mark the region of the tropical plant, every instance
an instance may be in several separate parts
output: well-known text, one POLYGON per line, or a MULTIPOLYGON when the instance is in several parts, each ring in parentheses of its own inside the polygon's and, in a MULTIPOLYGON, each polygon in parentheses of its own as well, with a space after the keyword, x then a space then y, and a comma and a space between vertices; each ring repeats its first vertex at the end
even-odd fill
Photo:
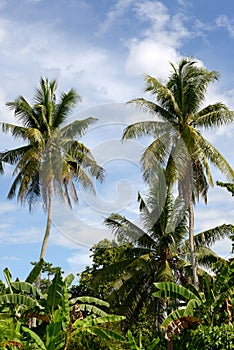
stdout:
POLYGON ((175 310, 169 314, 162 324, 162 327, 166 329, 166 334, 167 338, 171 338, 173 334, 179 334, 182 329, 191 327, 191 325, 197 325, 201 323, 209 327, 220 326, 224 323, 231 326, 233 323, 234 310, 233 306, 234 298, 234 260, 219 264, 218 265, 216 276, 211 279, 207 280, 207 285, 203 292, 199 292, 196 288, 191 285, 184 287, 172 282, 158 282, 154 284, 157 290, 153 295, 164 299, 167 298, 171 299, 174 303, 175 310))
MULTIPOLYGON (((149 317, 153 314, 154 323, 160 325, 164 316, 156 317, 164 307, 164 302, 156 301, 152 298, 152 283, 158 281, 174 281, 182 285, 191 282, 192 272, 189 260, 189 251, 186 239, 187 231, 187 224, 186 211, 182 210, 183 203, 180 198, 174 200, 170 187, 166 192, 166 198, 163 199, 162 193, 163 189, 159 190, 157 186, 152 186, 146 201, 139 195, 140 219, 141 217, 140 227, 119 214, 111 214, 104 222, 112 231, 120 242, 121 253, 116 261, 110 261, 108 265, 87 271, 87 278, 92 281, 93 290, 104 285, 105 296, 111 303, 112 307, 116 307, 117 313, 126 315, 128 325, 137 322, 142 311, 149 317), (121 245, 127 242, 127 246, 121 245)), ((215 262, 222 260, 210 248, 214 241, 230 235, 232 231, 232 225, 223 225, 196 235, 195 240, 200 264, 211 269, 215 262)), ((198 272, 202 275, 208 274, 200 268, 198 272)), ((116 246, 111 250, 116 251, 116 246)))
MULTIPOLYGON (((63 279, 60 271, 57 271, 47 292, 43 294, 34 286, 29 282, 16 281, 12 283, 10 271, 6 268, 4 272, 8 287, 6 293, 0 296, 0 329, 7 329, 3 337, 0 337, 1 344, 5 350, 8 346, 13 345, 20 349, 24 347, 28 349, 63 350, 69 349, 69 344, 72 339, 76 337, 81 338, 88 334, 106 339, 112 339, 124 342, 125 338, 116 332, 107 327, 110 323, 123 321, 124 317, 122 316, 111 315, 101 309, 101 307, 109 307, 108 303, 93 297, 80 297, 70 301, 68 289, 74 278, 72 274, 63 279), (38 319, 38 323, 34 329, 29 321, 33 318, 38 319)), ((39 272, 37 264, 26 280, 35 280, 39 272)))
POLYGON ((3 132, 10 132, 14 138, 19 139, 24 141, 24 145, 17 148, 1 152, 0 157, 1 171, 3 163, 7 163, 15 166, 13 174, 15 178, 8 194, 9 199, 13 198, 17 192, 17 199, 22 203, 27 201, 30 209, 37 201, 42 199, 44 209, 47 213, 47 220, 44 238, 40 254, 40 259, 44 258, 50 231, 52 219, 52 212, 53 196, 56 195, 62 200, 66 200, 69 206, 72 207, 72 201, 76 203, 78 200, 77 192, 74 184, 74 180, 78 181, 85 189, 95 190, 92 181, 92 177, 102 181, 104 174, 104 170, 95 161, 89 149, 76 138, 82 136, 86 130, 95 120, 94 118, 87 118, 83 120, 77 120, 65 126, 65 124, 76 102, 82 100, 73 88, 67 93, 62 92, 58 103, 56 97, 57 82, 55 80, 50 82, 41 78, 40 83, 40 87, 36 91, 32 107, 23 96, 18 97, 15 101, 7 103, 7 106, 15 112, 15 116, 21 124, 17 125, 6 123, 1 123, 3 132))
POLYGON ((146 347, 148 348, 143 347, 142 342, 142 338, 140 333, 139 340, 139 346, 138 346, 136 341, 133 336, 131 331, 129 329, 127 333, 127 334, 130 345, 131 350, 151 350, 155 349, 160 340, 159 338, 155 338, 149 346, 146 347))
POLYGON ((180 339, 176 339, 175 343, 175 350, 182 350, 186 349, 201 350, 199 349, 208 350, 234 350, 234 325, 223 324, 219 326, 205 326, 201 324, 197 328, 193 330, 189 330, 181 334, 180 339))
POLYGON ((148 182, 157 175, 157 171, 160 166, 166 166, 165 178, 168 184, 178 182, 179 191, 188 204, 189 216, 189 235, 191 262, 193 269, 194 286, 198 287, 197 263, 194 248, 194 203, 201 196, 206 202, 208 187, 213 185, 209 162, 218 168, 225 176, 233 181, 234 177, 234 171, 225 159, 211 143, 202 136, 200 128, 211 129, 234 121, 234 114, 222 103, 215 103, 202 108, 209 84, 218 78, 218 73, 214 71, 210 72, 196 63, 193 59, 183 58, 177 66, 171 64, 172 72, 165 86, 157 79, 148 75, 146 77, 146 91, 152 93, 157 99, 157 103, 140 98, 133 100, 129 102, 149 112, 155 116, 154 120, 138 122, 127 127, 123 134, 123 139, 131 139, 147 135, 153 136, 153 141, 144 152, 141 160, 144 179, 148 182))

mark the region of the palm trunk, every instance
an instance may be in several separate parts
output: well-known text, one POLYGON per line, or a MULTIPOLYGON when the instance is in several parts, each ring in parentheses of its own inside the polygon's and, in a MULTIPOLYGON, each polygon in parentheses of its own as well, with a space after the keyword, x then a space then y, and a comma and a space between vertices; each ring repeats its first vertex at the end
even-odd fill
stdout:
POLYGON ((167 350, 173 350, 173 339, 169 340, 171 341, 167 340, 167 350))
POLYGON ((189 235, 190 253, 190 258, 192 267, 193 275, 194 285, 198 290, 199 288, 199 283, 197 271, 197 265, 194 247, 194 209, 193 204, 192 195, 190 192, 189 209, 189 235))
MULTIPOLYGON (((47 220, 44 238, 43 241, 40 254, 40 260, 43 259, 44 259, 45 254, 48 243, 50 232, 52 220, 52 210, 53 194, 54 190, 53 183, 53 175, 50 179, 49 184, 49 191, 48 201, 47 216, 47 220)), ((37 279, 36 282, 36 287, 39 288, 40 286, 41 274, 40 274, 37 279)))

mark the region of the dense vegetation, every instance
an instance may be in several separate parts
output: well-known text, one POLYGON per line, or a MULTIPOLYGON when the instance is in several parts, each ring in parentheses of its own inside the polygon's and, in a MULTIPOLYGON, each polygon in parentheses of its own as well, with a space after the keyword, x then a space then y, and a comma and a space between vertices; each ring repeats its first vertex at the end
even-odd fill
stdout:
POLYGON ((22 96, 7 104, 14 112, 19 124, 1 123, 3 132, 10 132, 12 136, 22 141, 23 145, 15 149, 1 151, 0 156, 0 171, 4 174, 4 163, 14 165, 14 179, 8 194, 10 199, 16 195, 21 203, 28 202, 29 208, 40 199, 47 214, 46 228, 39 259, 25 281, 13 281, 9 269, 4 270, 5 282, 0 284, 0 349, 41 349, 45 350, 106 349, 215 349, 234 349, 234 259, 226 260, 216 254, 211 248, 216 241, 227 237, 231 239, 234 247, 234 225, 227 223, 194 235, 194 206, 201 197, 206 203, 209 187, 214 185, 210 165, 217 167, 226 177, 228 182, 217 182, 219 186, 234 194, 234 170, 214 146, 202 136, 202 130, 234 122, 234 112, 220 102, 203 107, 208 85, 218 78, 218 73, 201 68, 192 59, 182 59, 178 66, 172 65, 172 72, 165 86, 154 77, 146 76, 146 89, 157 101, 149 101, 139 98, 130 102, 151 113, 153 120, 129 125, 123 132, 123 140, 149 135, 154 139, 146 149, 141 159, 143 175, 149 190, 145 199, 139 192, 139 226, 117 213, 113 213, 104 220, 104 224, 116 237, 111 241, 105 239, 91 248, 93 263, 79 275, 79 285, 72 285, 74 275, 63 276, 62 267, 54 267, 43 260, 49 236, 52 217, 53 195, 66 200, 69 206, 78 201, 78 195, 74 180, 78 181, 88 190, 93 190, 92 178, 103 181, 104 169, 98 165, 88 148, 78 140, 95 119, 89 118, 66 125, 67 118, 75 104, 80 98, 73 89, 66 93, 62 93, 58 103, 56 99, 57 82, 41 79, 32 106, 22 96))

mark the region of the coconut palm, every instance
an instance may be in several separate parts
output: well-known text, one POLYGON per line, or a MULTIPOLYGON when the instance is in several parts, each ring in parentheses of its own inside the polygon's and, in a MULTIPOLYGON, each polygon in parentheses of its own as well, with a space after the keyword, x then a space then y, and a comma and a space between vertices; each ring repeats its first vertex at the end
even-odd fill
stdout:
MULTIPOLYGON (((124 314, 129 322, 135 322, 142 310, 146 308, 148 313, 154 318, 159 314, 159 309, 165 305, 153 299, 151 294, 153 285, 153 281, 164 281, 175 282, 181 285, 191 282, 192 274, 191 265, 189 261, 189 252, 187 240, 188 228, 187 210, 185 210, 183 199, 179 197, 173 199, 171 188, 167 189, 166 183, 159 179, 160 189, 158 183, 153 185, 146 200, 139 194, 140 221, 139 225, 118 214, 111 214, 104 222, 107 227, 113 232, 121 244, 126 244, 126 250, 121 249, 122 254, 119 256, 118 261, 96 271, 93 277, 93 284, 99 287, 101 283, 110 284, 109 292, 109 300, 117 304, 118 313, 124 314)), ((216 239, 221 239, 226 236, 231 236, 233 227, 229 225, 217 227, 194 236, 198 247, 199 266, 212 267, 212 265, 221 259, 209 248, 216 239)), ((199 272, 201 275, 206 273, 200 268, 199 272)), ((156 318, 156 322, 162 321, 156 318)), ((108 298, 106 294, 104 298, 108 298)))
POLYGON ((154 120, 138 122, 127 127, 123 134, 123 139, 131 139, 147 135, 153 136, 153 141, 144 152, 141 160, 144 179, 149 182, 159 166, 166 166, 166 176, 167 183, 178 183, 180 193, 188 203, 189 215, 189 232, 191 263, 193 267, 194 283, 198 288, 197 264, 194 249, 194 205, 201 195, 206 203, 208 187, 214 185, 209 165, 211 163, 221 171, 228 178, 233 180, 234 172, 230 165, 212 144, 202 136, 200 128, 209 129, 233 122, 234 114, 223 104, 219 102, 203 107, 208 85, 218 79, 218 73, 214 71, 210 72, 204 68, 197 65, 195 61, 191 59, 183 58, 177 66, 171 64, 172 72, 165 86, 157 79, 148 75, 146 77, 146 91, 151 93, 156 97, 157 102, 148 101, 142 98, 135 99, 130 102, 151 113, 155 118, 154 120))
POLYGON ((53 196, 56 195, 61 199, 66 201, 71 208, 72 204, 78 202, 78 197, 75 185, 74 180, 78 182, 86 189, 94 190, 92 178, 103 181, 104 171, 96 162, 89 149, 77 139, 83 135, 85 131, 95 120, 94 118, 87 118, 83 120, 77 120, 67 125, 65 124, 77 102, 82 100, 73 88, 67 93, 62 92, 59 101, 56 100, 56 94, 57 84, 56 80, 50 82, 41 78, 39 88, 37 88, 32 105, 29 104, 23 96, 18 97, 15 101, 7 103, 7 106, 14 111, 15 116, 19 122, 19 125, 7 123, 1 123, 3 132, 10 132, 14 138, 22 140, 24 144, 22 146, 9 150, 0 153, 0 164, 7 163, 15 166, 13 174, 15 177, 8 194, 9 200, 16 195, 21 204, 27 202, 30 210, 37 201, 42 200, 43 206, 47 214, 47 220, 44 238, 40 254, 40 259, 44 258, 50 232, 52 219, 52 212, 53 196))

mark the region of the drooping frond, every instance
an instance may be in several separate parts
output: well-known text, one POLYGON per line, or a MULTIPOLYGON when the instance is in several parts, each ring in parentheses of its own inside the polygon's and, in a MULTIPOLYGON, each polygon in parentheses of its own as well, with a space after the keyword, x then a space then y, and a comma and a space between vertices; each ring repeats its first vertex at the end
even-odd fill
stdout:
POLYGON ((139 138, 143 136, 156 136, 160 137, 161 134, 169 134, 171 130, 171 125, 163 122, 161 121, 148 121, 144 122, 140 122, 133 124, 129 126, 125 129, 123 134, 122 139, 128 139, 139 138))
POLYGON ((60 130, 61 137, 65 139, 73 139, 76 137, 82 137, 85 132, 90 125, 97 121, 97 119, 95 118, 90 117, 82 120, 77 120, 68 125, 67 125, 60 130))
POLYGON ((2 152, 0 154, 0 161, 4 163, 7 163, 13 165, 17 163, 22 157, 25 153, 31 149, 31 148, 30 144, 29 146, 25 146, 14 149, 8 151, 2 152))
POLYGON ((196 247, 202 246, 206 246, 210 247, 211 246, 216 242, 221 240, 225 238, 229 238, 233 235, 234 231, 234 225, 229 224, 229 225, 224 224, 208 230, 207 230, 198 234, 197 233, 194 237, 196 247))
POLYGON ((234 121, 234 113, 227 108, 225 104, 219 103, 215 103, 217 104, 210 105, 206 107, 193 116, 191 124, 194 127, 203 127, 207 129, 210 128, 219 127, 234 121))
POLYGON ((233 181, 234 181, 234 171, 227 161, 225 159, 217 149, 207 140, 201 136, 199 137, 198 135, 197 141, 200 147, 203 149, 204 153, 209 161, 214 165, 229 179, 233 181))
POLYGON ((154 116, 161 120, 161 119, 165 121, 172 122, 175 120, 174 115, 171 115, 171 113, 158 104, 155 103, 151 101, 146 100, 143 98, 136 98, 138 99, 134 99, 127 102, 127 104, 133 104, 147 112, 148 112, 154 116))
POLYGON ((230 192, 232 193, 232 196, 234 196, 234 183, 224 183, 219 181, 215 182, 217 183, 217 185, 225 188, 230 192))
POLYGON ((15 115, 18 120, 22 123, 24 127, 40 128, 40 120, 38 120, 38 118, 37 111, 31 107, 27 101, 25 100, 23 96, 19 96, 15 101, 11 102, 7 102, 6 105, 10 108, 8 109, 14 110, 15 115))
POLYGON ((109 228, 111 229, 114 234, 118 239, 121 242, 125 242, 125 240, 129 240, 131 242, 137 242, 138 239, 146 233, 136 225, 131 222, 124 217, 118 214, 111 214, 109 217, 104 220, 104 224, 109 228))
POLYGON ((171 148, 171 139, 168 134, 169 133, 166 133, 155 139, 144 151, 141 158, 141 161, 143 173, 143 177, 146 182, 152 182, 150 181, 156 177, 157 177, 158 172, 165 163, 168 158, 170 154, 171 148))
POLYGON ((25 140, 27 139, 26 133, 27 129, 28 128, 20 126, 8 123, 0 123, 1 127, 2 125, 2 130, 4 133, 11 132, 12 136, 17 139, 17 138, 25 140))

